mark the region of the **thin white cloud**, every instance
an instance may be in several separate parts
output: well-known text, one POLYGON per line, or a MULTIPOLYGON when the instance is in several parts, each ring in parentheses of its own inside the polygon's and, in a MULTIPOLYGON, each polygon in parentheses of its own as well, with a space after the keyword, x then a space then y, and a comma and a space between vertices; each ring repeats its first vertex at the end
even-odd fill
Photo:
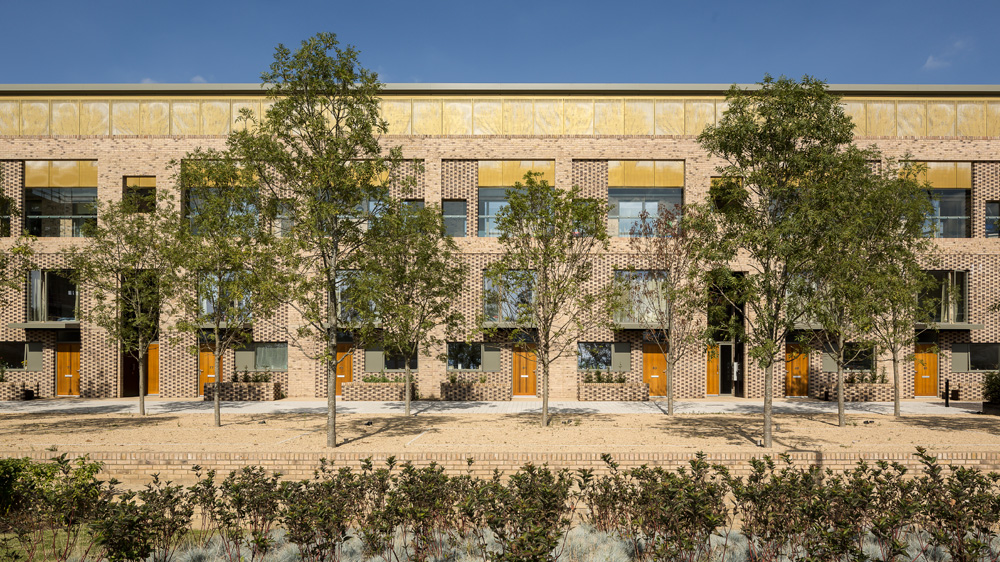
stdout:
POLYGON ((947 46, 940 53, 929 55, 924 64, 922 69, 926 71, 930 71, 942 69, 950 67, 956 58, 960 57, 967 52, 971 50, 971 45, 969 41, 961 39, 953 42, 947 46))
POLYGON ((141 79, 141 83, 144 84, 153 84, 158 83, 157 81, 151 78, 146 77, 141 79))
POLYGON ((197 75, 193 77, 190 80, 191 83, 207 83, 207 80, 201 76, 197 75))

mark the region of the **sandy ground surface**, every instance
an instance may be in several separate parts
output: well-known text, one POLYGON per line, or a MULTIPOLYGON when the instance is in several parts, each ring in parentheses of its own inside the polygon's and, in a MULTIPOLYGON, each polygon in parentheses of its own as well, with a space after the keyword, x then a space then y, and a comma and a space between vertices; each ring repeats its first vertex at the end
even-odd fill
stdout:
MULTIPOLYGON (((338 441, 344 443, 339 450, 365 452, 542 452, 581 451, 602 453, 645 452, 734 452, 761 451, 755 445, 762 435, 762 416, 751 414, 681 414, 673 416, 644 414, 555 414, 549 428, 540 428, 538 414, 456 414, 424 414, 407 418, 399 414, 342 414, 338 416, 338 441)), ((143 417, 128 413, 77 414, 36 412, 0 414, 0 450, 120 451, 245 452, 316 452, 325 450, 325 416, 316 413, 224 414, 222 427, 214 427, 212 413, 157 413, 143 417)), ((909 452, 919 445, 939 451, 1000 451, 1000 417, 967 413, 947 416, 910 415, 898 420, 881 414, 850 414, 846 428, 838 427, 836 413, 775 415, 775 450, 909 452)))

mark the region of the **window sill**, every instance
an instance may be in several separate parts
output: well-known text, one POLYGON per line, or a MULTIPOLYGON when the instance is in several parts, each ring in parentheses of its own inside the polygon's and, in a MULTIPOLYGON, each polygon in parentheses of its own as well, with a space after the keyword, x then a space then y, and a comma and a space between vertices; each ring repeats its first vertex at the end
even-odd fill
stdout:
POLYGON ((938 330, 956 330, 960 331, 973 330, 981 330, 985 328, 984 324, 966 323, 950 323, 941 322, 937 323, 916 323, 915 328, 919 330, 935 328, 938 330))
POLYGON ((80 326, 80 321, 76 320, 69 321, 53 321, 35 322, 13 323, 8 324, 8 328, 15 329, 39 329, 44 330, 67 329, 78 329, 80 326))

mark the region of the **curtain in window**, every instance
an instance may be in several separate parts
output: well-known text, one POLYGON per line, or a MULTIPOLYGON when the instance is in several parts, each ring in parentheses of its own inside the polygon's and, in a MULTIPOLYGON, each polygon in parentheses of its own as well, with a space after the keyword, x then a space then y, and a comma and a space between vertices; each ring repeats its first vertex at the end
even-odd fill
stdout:
POLYGON ((282 371, 287 370, 287 343, 257 343, 255 346, 255 369, 260 370, 282 371))
POLYGON ((44 294, 42 288, 44 272, 37 270, 29 272, 29 291, 28 295, 29 317, 29 321, 40 322, 45 321, 44 294))

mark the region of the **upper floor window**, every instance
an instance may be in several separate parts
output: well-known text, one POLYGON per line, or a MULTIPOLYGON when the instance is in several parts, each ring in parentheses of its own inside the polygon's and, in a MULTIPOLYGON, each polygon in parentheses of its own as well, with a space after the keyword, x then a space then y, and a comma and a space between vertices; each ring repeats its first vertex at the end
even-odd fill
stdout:
POLYGON ((658 324, 666 320, 665 315, 667 308, 667 303, 662 290, 662 282, 663 272, 655 270, 637 270, 633 271, 617 270, 615 274, 616 282, 624 285, 628 299, 628 308, 617 313, 616 322, 620 324, 636 323, 641 324, 658 324))
POLYGON ((76 284, 72 281, 68 272, 64 271, 54 271, 34 270, 29 272, 27 297, 28 303, 28 322, 71 322, 77 319, 76 313, 79 305, 79 296, 76 284))
MULTIPOLYGON (((350 323, 359 322, 364 319, 365 308, 373 312, 374 305, 370 302, 366 305, 356 296, 355 281, 359 272, 352 270, 339 270, 336 275, 335 283, 337 315, 338 320, 343 323, 350 323)), ((334 300, 331 295, 331 307, 334 300)))
POLYGON ((934 286, 924 292, 921 296, 921 303, 929 308, 930 320, 939 323, 967 323, 968 297, 968 272, 962 271, 930 271, 929 273, 935 280, 934 286))
POLYGON ((684 161, 640 161, 621 160, 608 162, 609 209, 608 226, 609 234, 613 236, 628 236, 644 214, 654 220, 664 209, 673 211, 681 208, 683 203, 684 169, 684 161))
POLYGON ((220 314, 236 320, 249 320, 251 305, 251 297, 244 284, 237 281, 235 272, 218 273, 214 272, 204 272, 199 275, 198 294, 200 315, 210 317, 220 314))
POLYGON ((443 217, 447 235, 454 237, 465 237, 467 230, 467 202, 464 200, 445 200, 442 205, 443 217))
POLYGON ((0 237, 7 237, 11 235, 11 202, 5 198, 0 197, 0 237))
POLYGON ((123 182, 123 200, 129 203, 131 207, 138 212, 145 213, 151 212, 155 209, 156 203, 156 180, 155 176, 125 176, 123 182))
POLYGON ((987 201, 985 207, 985 235, 989 238, 995 238, 1000 237, 1000 201, 987 201))
POLYGON ((24 192, 26 230, 31 234, 40 237, 78 237, 83 235, 84 226, 96 224, 96 211, 98 174, 96 161, 40 161, 25 161, 24 192))
POLYGON ((511 271, 506 274, 501 283, 496 284, 489 278, 484 278, 484 315, 488 322, 503 322, 514 321, 526 311, 524 310, 533 303, 533 273, 528 271, 511 271))
POLYGON ((542 174, 540 180, 547 181, 551 186, 554 182, 554 176, 555 168, 554 161, 529 161, 500 160, 496 161, 478 161, 478 237, 496 237, 500 235, 496 225, 496 220, 500 211, 507 206, 507 189, 511 188, 515 183, 524 181, 524 177, 527 172, 533 172, 542 174))
POLYGON ((933 209, 926 221, 925 230, 930 236, 940 238, 967 238, 971 236, 971 162, 925 162, 927 169, 925 179, 933 188, 929 192, 933 209))

